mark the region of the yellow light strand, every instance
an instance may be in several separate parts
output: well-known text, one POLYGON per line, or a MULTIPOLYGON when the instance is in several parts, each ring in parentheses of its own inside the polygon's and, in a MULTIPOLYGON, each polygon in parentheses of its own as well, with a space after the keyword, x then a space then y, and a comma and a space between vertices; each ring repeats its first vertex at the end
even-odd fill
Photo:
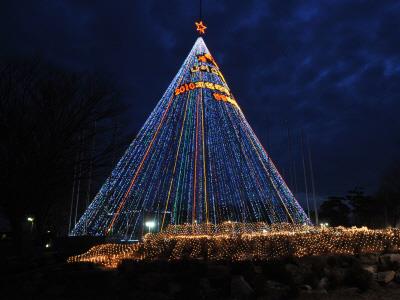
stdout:
POLYGON ((203 162, 203 167, 204 187, 204 199, 206 214, 206 223, 209 223, 208 209, 207 196, 207 191, 206 162, 205 144, 205 140, 204 121, 204 99, 202 96, 202 89, 201 91, 201 97, 203 101, 201 101, 201 105, 202 119, 201 118, 202 126, 202 142, 203 162))
POLYGON ((180 135, 178 143, 178 148, 176 153, 174 165, 173 169, 173 173, 170 184, 168 194, 163 217, 162 221, 161 230, 162 232, 165 220, 166 213, 168 206, 170 198, 172 186, 173 185, 174 177, 176 170, 177 163, 178 159, 179 152, 182 139, 183 131, 185 126, 185 122, 187 113, 187 109, 190 96, 190 93, 188 93, 188 96, 186 102, 184 116, 181 128, 180 135))

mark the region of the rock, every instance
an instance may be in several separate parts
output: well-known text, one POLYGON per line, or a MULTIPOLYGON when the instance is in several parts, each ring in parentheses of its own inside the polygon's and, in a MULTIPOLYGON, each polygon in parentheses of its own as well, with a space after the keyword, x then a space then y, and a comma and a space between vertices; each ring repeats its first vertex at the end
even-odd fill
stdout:
POLYGON ((200 278, 199 283, 201 298, 210 299, 218 298, 217 297, 217 290, 213 289, 211 286, 210 281, 206 278, 200 278))
POLYGON ((395 282, 400 283, 400 270, 398 270, 395 275, 394 280, 395 282))
POLYGON ((362 268, 367 271, 373 274, 377 272, 378 268, 377 265, 363 265, 362 268))
POLYGON ((208 278, 225 278, 229 277, 230 273, 230 270, 228 266, 222 265, 209 265, 208 268, 208 278))
POLYGON ((251 278, 251 282, 250 282, 253 289, 257 295, 262 295, 264 294, 266 278, 263 274, 255 274, 253 278, 251 278))
POLYGON ((328 294, 327 290, 325 289, 321 289, 319 290, 313 291, 313 293, 318 294, 328 294))
POLYGON ((297 265, 291 264, 286 264, 285 267, 286 270, 291 273, 298 272, 299 267, 297 265))
POLYGON ((356 295, 360 293, 360 290, 356 287, 347 287, 343 288, 340 288, 336 290, 337 295, 347 296, 351 296, 356 295))
POLYGON ((208 279, 209 278, 200 278, 199 283, 199 287, 204 290, 209 290, 211 289, 211 285, 208 279))
POLYGON ((388 254, 389 258, 390 256, 390 261, 393 262, 395 262, 400 263, 400 254, 388 254))
POLYGON ((62 285, 53 285, 55 286, 50 286, 46 288, 40 296, 44 298, 45 299, 54 299, 61 298, 64 293, 65 295, 65 287, 62 285))
POLYGON ((140 285, 141 289, 148 291, 153 291, 161 284, 169 280, 169 274, 161 272, 155 272, 151 272, 143 273, 138 279, 138 285, 140 285))
POLYGON ((254 293, 254 291, 247 281, 242 277, 244 276, 233 276, 231 283, 231 295, 236 299, 250 299, 251 297, 254 293))
POLYGON ((176 294, 182 291, 182 288, 180 284, 172 281, 168 283, 168 288, 169 294, 175 295, 176 294))
MULTIPOLYGON (((226 291, 226 294, 229 294, 229 291, 231 283, 231 278, 230 269, 231 268, 226 265, 218 265, 210 263, 207 267, 207 271, 204 277, 206 277, 208 280, 212 288, 215 289, 222 290, 226 291)), ((208 293, 210 291, 204 291, 208 293)))
POLYGON ((343 282, 345 280, 346 274, 346 268, 336 267, 334 268, 324 268, 324 273, 329 280, 332 285, 333 283, 333 286, 340 286, 343 282))
POLYGON ((265 283, 264 289, 265 293, 266 299, 273 300, 283 299, 287 299, 290 291, 289 287, 283 284, 274 281, 268 280, 265 283))
MULTIPOLYGON (((371 283, 370 289, 375 291, 379 291, 383 288, 382 287, 376 280, 376 278, 377 276, 374 277, 373 275, 374 280, 371 283)), ((376 274, 377 273, 373 274, 376 275, 376 274)))
POLYGON ((394 245, 391 245, 387 247, 386 250, 387 251, 390 253, 394 253, 398 252, 398 247, 394 245))
POLYGON ((305 291, 311 291, 312 289, 313 288, 309 285, 306 284, 299 286, 299 289, 305 291))
POLYGON ((318 289, 320 290, 315 290, 307 291, 301 290, 299 299, 316 299, 314 300, 321 299, 326 299, 326 297, 328 293, 326 289, 318 289))
POLYGON ((345 260, 344 259, 341 263, 341 266, 345 268, 351 267, 350 266, 350 262, 349 262, 345 260))
POLYGON ((131 299, 143 299, 162 300, 167 300, 171 299, 169 296, 161 292, 157 292, 149 291, 146 292, 140 291, 136 292, 133 292, 126 298, 131 299))
POLYGON ((377 275, 377 281, 383 283, 388 283, 394 279, 396 272, 392 271, 386 271, 384 272, 378 272, 377 275))
POLYGON ((305 268, 303 269, 293 264, 287 264, 285 265, 285 269, 289 274, 290 272, 291 277, 296 285, 301 285, 304 281, 304 272, 306 271, 305 268))
POLYGON ((390 267, 391 265, 396 264, 397 266, 400 265, 400 254, 384 254, 379 257, 379 261, 382 265, 382 266, 386 267, 390 267))
POLYGON ((378 263, 379 261, 378 256, 374 254, 365 254, 359 257, 360 264, 361 263, 363 265, 374 265, 378 263))
POLYGON ((322 277, 324 278, 321 278, 318 284, 318 289, 321 290, 326 289, 328 286, 328 278, 326 277, 322 277))
POLYGON ((385 287, 385 289, 396 289, 397 291, 398 287, 398 284, 393 281, 389 282, 385 287))

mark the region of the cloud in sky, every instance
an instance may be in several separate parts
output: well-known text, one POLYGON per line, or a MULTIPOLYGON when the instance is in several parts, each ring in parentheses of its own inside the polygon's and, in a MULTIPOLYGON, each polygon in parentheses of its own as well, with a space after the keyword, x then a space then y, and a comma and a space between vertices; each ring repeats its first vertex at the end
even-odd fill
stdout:
MULTIPOLYGON (((208 29, 205 40, 220 66, 232 90, 251 124, 282 172, 288 177, 290 162, 295 155, 289 156, 287 134, 288 127, 293 137, 292 144, 297 161, 298 193, 304 193, 301 175, 299 136, 302 129, 307 136, 313 153, 317 191, 321 195, 340 194, 357 185, 372 189, 377 188, 381 174, 398 155, 400 148, 400 39, 400 5, 397 1, 215 1, 204 1, 203 16, 208 29)), ((130 108, 131 131, 138 130, 161 96, 180 66, 195 40, 194 21, 198 16, 198 3, 185 1, 55 1, 12 1, 0 3, 0 53, 1 57, 38 55, 51 62, 76 71, 100 72, 117 84, 130 108)), ((293 177, 289 182, 294 189, 293 177)))

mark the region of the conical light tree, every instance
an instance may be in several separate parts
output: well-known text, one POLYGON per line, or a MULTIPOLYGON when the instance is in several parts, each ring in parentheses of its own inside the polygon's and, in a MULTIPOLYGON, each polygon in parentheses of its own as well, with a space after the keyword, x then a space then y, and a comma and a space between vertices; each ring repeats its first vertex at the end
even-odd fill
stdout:
POLYGON ((73 229, 70 235, 110 235, 129 238, 138 237, 143 231, 144 223, 150 219, 157 230, 163 230, 168 224, 201 223, 217 224, 225 221, 278 223, 283 222, 298 224, 311 223, 289 189, 269 156, 251 128, 229 88, 218 66, 205 44, 203 38, 199 37, 175 77, 157 105, 96 196, 73 229))

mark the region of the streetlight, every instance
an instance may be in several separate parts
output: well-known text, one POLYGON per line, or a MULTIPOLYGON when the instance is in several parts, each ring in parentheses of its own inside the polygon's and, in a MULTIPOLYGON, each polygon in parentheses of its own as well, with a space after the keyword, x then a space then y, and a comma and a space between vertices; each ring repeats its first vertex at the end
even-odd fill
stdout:
POLYGON ((325 222, 326 223, 323 222, 321 223, 320 224, 321 227, 326 227, 324 228, 329 227, 329 223, 325 222))
POLYGON ((27 217, 27 221, 31 223, 31 233, 33 231, 34 219, 35 221, 34 217, 27 217))
POLYGON ((152 228, 154 228, 156 224, 155 221, 151 220, 153 221, 147 221, 145 222, 145 226, 148 227, 149 233, 150 233, 152 228))

